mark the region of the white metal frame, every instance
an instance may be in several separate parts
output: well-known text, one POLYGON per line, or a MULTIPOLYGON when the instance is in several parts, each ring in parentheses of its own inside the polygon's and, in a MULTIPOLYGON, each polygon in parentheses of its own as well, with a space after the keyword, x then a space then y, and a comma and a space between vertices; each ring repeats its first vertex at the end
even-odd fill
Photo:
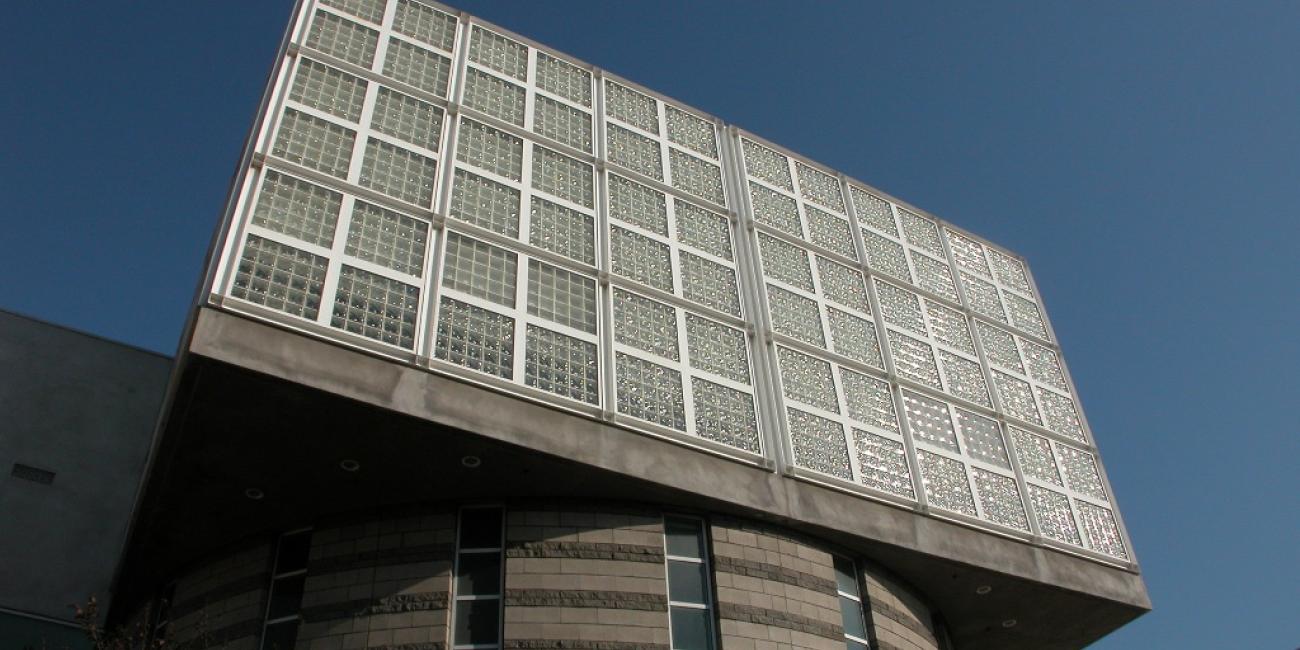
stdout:
POLYGON ((674 607, 706 611, 707 617, 709 646, 711 650, 717 647, 718 626, 716 620, 716 597, 714 590, 712 564, 710 560, 711 546, 707 521, 700 517, 665 513, 662 518, 664 541, 664 565, 665 595, 671 594, 669 562, 674 561, 702 565, 704 578, 703 591, 706 603, 694 603, 682 601, 672 601, 670 595, 667 601, 667 608, 670 650, 676 647, 672 638, 671 614, 674 607), (671 519, 675 519, 694 522, 698 527, 700 544, 703 549, 703 557, 697 558, 669 554, 667 542, 667 522, 671 519))
POLYGON ((447 630, 447 647, 457 650, 490 650, 502 647, 504 640, 504 611, 506 562, 504 553, 506 533, 505 508, 499 505, 475 505, 461 507, 457 512, 457 523, 455 535, 454 558, 451 580, 451 600, 448 613, 450 623, 447 630), (455 644, 455 628, 457 608, 461 601, 497 600, 498 616, 497 642, 493 644, 455 644), (493 595, 462 595, 458 593, 457 584, 462 554, 487 554, 494 553, 498 555, 500 562, 499 580, 497 594, 493 595), (466 510, 496 510, 500 515, 500 539, 497 547, 483 547, 461 548, 463 515, 466 510))

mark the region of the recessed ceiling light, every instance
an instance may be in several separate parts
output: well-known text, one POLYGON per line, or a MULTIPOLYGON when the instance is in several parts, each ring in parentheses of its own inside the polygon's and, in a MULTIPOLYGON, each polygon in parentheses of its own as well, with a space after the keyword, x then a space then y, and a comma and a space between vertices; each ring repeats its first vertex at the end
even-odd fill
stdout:
POLYGON ((986 595, 992 591, 992 587, 988 585, 981 585, 976 587, 975 592, 978 595, 986 595))
POLYGON ((260 500, 264 498, 265 494, 261 489, 250 487, 245 490, 244 494, 248 499, 253 500, 260 500))
POLYGON ((339 462, 339 467, 346 472, 356 472, 360 469, 361 465, 357 460, 351 459, 345 459, 339 462))
POLYGON ((1011 628, 1017 626, 1017 620, 1013 618, 1004 620, 1001 624, 1003 628, 1011 628))
POLYGON ((478 456, 472 455, 466 455, 461 458, 461 463, 464 467, 472 469, 478 468, 482 464, 482 460, 478 456))

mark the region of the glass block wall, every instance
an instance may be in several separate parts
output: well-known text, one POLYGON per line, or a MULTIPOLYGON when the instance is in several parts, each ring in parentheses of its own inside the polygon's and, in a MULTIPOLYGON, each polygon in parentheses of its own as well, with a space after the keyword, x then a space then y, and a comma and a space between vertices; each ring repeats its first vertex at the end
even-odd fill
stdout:
POLYGON ((214 301, 221 306, 625 427, 933 515, 1122 564, 1130 560, 1128 547, 1088 430, 1031 277, 1020 258, 844 176, 662 96, 441 5, 413 0, 307 0, 302 2, 232 209, 213 283, 214 301))

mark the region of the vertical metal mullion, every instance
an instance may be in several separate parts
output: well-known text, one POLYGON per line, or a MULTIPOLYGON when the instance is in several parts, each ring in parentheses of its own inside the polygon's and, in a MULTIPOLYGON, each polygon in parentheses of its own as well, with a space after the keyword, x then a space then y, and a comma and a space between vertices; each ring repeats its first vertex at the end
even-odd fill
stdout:
POLYGON ((607 160, 605 108, 605 87, 603 71, 597 69, 592 71, 592 98, 593 152, 595 156, 596 190, 595 203, 598 252, 598 278, 602 316, 606 326, 598 331, 600 360, 598 365, 601 388, 602 417, 608 422, 616 419, 617 407, 616 359, 613 325, 613 290, 610 280, 612 269, 608 191, 609 186, 607 160))

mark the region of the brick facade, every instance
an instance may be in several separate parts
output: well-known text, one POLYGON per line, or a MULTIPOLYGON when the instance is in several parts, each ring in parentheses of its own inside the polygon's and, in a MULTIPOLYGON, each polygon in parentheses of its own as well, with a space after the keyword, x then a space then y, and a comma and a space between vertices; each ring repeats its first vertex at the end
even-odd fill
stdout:
POLYGON ((272 545, 269 541, 252 545, 204 564, 180 577, 176 582, 169 611, 169 635, 181 648, 198 648, 217 650, 256 650, 265 614, 272 559, 272 545))
POLYGON ((868 623, 874 647, 884 650, 938 650, 943 647, 939 642, 940 631, 936 629, 931 611, 914 592, 879 568, 868 564, 860 563, 862 579, 866 589, 864 605, 868 605, 868 623))

